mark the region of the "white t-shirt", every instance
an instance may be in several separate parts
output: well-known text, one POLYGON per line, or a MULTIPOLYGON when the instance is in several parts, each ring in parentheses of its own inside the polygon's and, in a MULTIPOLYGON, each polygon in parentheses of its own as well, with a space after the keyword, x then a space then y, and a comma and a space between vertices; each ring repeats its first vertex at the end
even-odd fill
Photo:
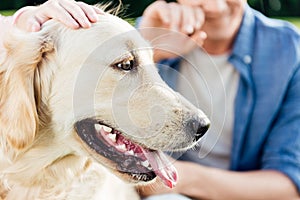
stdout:
POLYGON ((188 151, 186 156, 196 162, 206 165, 225 169, 229 168, 231 150, 233 126, 234 114, 234 102, 237 90, 239 78, 239 74, 235 69, 228 61, 228 54, 215 56, 209 55, 199 48, 197 48, 189 54, 185 56, 181 63, 179 81, 177 87, 178 91, 196 106, 205 112, 211 121, 211 125, 208 131, 193 151, 188 151))

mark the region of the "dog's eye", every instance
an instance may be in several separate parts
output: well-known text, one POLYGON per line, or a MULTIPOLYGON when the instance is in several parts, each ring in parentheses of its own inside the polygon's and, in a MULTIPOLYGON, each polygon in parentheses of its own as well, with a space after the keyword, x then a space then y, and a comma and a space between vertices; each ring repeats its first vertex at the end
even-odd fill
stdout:
POLYGON ((121 62, 114 64, 114 67, 116 67, 125 71, 129 71, 129 70, 133 69, 134 65, 134 60, 132 59, 126 59, 128 60, 124 60, 121 62))

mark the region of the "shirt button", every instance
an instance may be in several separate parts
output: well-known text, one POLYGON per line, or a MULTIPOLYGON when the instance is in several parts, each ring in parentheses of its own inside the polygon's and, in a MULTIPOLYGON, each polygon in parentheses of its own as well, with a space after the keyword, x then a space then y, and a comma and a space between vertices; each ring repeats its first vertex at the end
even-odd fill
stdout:
POLYGON ((250 64, 252 61, 252 60, 251 56, 247 55, 245 56, 244 56, 243 60, 246 64, 250 64))

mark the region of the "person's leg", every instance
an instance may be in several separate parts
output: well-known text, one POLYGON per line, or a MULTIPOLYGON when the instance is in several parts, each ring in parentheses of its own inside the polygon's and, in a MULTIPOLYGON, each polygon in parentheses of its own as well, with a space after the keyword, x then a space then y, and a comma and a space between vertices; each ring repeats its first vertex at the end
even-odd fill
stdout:
POLYGON ((163 195, 158 195, 150 196, 146 198, 142 199, 145 200, 193 200, 185 196, 178 194, 161 194, 163 195))

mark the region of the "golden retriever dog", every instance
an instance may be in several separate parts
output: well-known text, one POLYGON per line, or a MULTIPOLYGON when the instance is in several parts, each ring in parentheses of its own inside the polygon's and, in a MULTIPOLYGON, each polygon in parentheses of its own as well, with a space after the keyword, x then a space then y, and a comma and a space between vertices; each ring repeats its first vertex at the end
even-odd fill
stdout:
POLYGON ((158 178, 169 187, 174 187, 177 177, 176 171, 162 151, 181 151, 192 147, 208 129, 209 121, 206 116, 177 93, 170 89, 160 77, 153 61, 151 47, 129 23, 109 13, 99 15, 99 21, 87 29, 72 30, 53 20, 45 23, 41 31, 34 33, 26 33, 16 29, 4 40, 8 55, 0 63, 0 199, 11 200, 101 200, 134 200, 139 198, 134 188, 134 184, 143 184, 158 178))

